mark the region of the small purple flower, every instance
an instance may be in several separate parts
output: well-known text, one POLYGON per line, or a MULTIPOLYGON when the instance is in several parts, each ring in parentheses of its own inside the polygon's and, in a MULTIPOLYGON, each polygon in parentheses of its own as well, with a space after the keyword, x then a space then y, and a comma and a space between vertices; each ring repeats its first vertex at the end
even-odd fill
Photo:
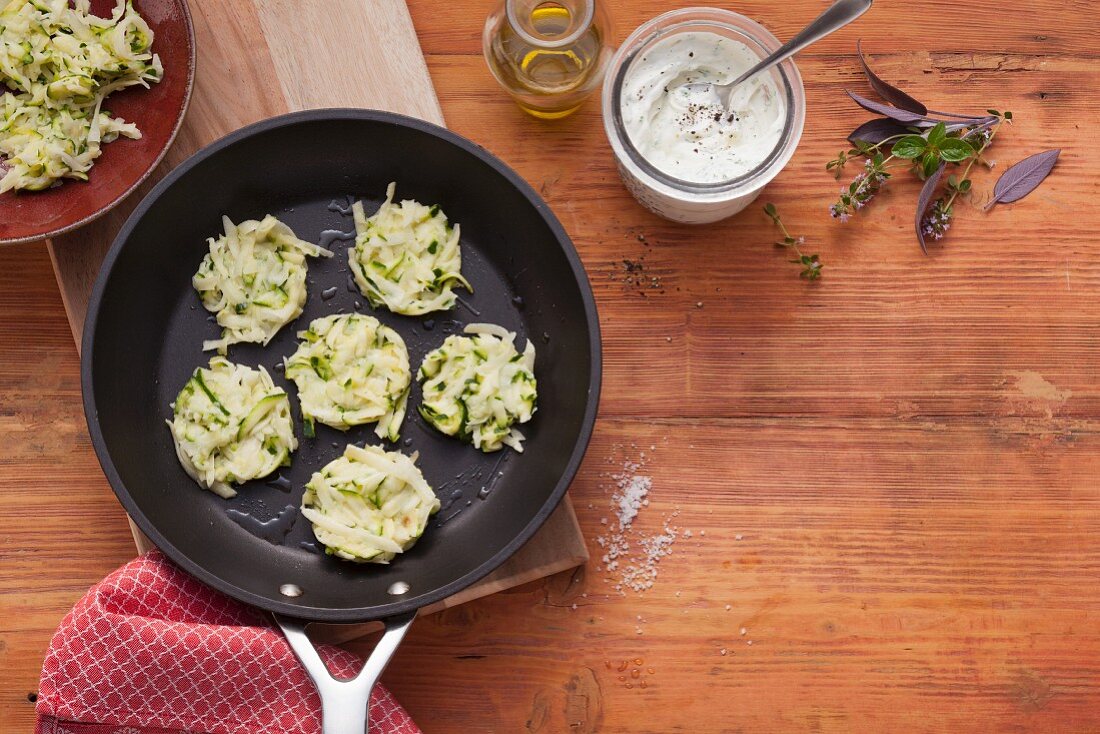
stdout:
POLYGON ((950 227, 950 221, 953 215, 952 207, 945 207, 946 202, 943 198, 939 198, 932 205, 922 220, 921 228, 924 236, 935 240, 941 240, 950 227))
POLYGON ((992 131, 988 128, 979 128, 967 134, 966 139, 976 149, 980 150, 988 144, 992 137, 992 131))

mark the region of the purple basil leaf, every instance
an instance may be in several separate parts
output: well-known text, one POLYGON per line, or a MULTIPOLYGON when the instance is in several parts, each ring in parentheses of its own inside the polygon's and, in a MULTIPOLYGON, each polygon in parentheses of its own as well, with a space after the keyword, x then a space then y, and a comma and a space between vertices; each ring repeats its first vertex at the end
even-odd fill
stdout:
POLYGON ((935 115, 942 117, 979 121, 997 120, 997 116, 987 115, 971 115, 947 112, 932 110, 928 110, 926 114, 935 115))
POLYGON ((938 169, 931 175, 927 178, 921 191, 918 200, 915 223, 917 239, 923 252, 927 255, 927 252, 922 225, 925 214, 930 204, 941 177, 944 170, 945 164, 941 163, 938 169))
POLYGON ((857 128, 848 136, 848 140, 854 145, 859 141, 876 145, 892 137, 908 134, 909 130, 906 126, 888 118, 877 118, 864 123, 857 128))
POLYGON ((1011 203, 1023 198, 1030 193, 1049 175, 1059 156, 1061 149, 1053 149, 1030 156, 1010 167, 1003 173, 995 185, 992 199, 986 207, 987 210, 997 203, 1011 203))
POLYGON ((878 95, 898 108, 924 116, 928 114, 927 107, 903 91, 881 79, 870 68, 862 52, 860 39, 857 43, 857 52, 859 60, 872 88, 878 95))
POLYGON ((858 105, 871 112, 874 112, 906 125, 912 125, 925 121, 925 116, 909 111, 875 102, 852 92, 846 90, 846 92, 858 105))

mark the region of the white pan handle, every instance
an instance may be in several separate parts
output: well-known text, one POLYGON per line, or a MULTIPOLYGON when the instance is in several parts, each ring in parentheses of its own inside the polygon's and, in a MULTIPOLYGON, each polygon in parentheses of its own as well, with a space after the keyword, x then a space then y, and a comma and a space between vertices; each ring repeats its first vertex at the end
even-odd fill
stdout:
POLYGON ((293 651, 316 686, 322 703, 322 734, 367 734, 369 726, 369 701, 372 690, 415 618, 415 611, 383 620, 385 632, 356 677, 344 680, 333 677, 305 632, 307 622, 275 614, 275 620, 285 635, 293 651))

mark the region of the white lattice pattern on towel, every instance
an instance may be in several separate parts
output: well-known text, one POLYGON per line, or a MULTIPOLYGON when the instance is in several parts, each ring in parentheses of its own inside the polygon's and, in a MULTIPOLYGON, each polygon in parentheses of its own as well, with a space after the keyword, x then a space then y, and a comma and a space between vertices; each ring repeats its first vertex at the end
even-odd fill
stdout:
MULTIPOLYGON (((65 618, 51 641, 44 662, 37 707, 37 734, 320 734, 320 700, 283 636, 260 613, 210 589, 176 567, 156 550, 123 566, 89 591, 65 618)), ((389 692, 379 685, 372 696, 370 715, 372 731, 387 734, 419 734, 419 730, 389 692)), ((339 648, 322 647, 321 656, 337 676, 350 676, 360 667, 358 659, 339 648)))

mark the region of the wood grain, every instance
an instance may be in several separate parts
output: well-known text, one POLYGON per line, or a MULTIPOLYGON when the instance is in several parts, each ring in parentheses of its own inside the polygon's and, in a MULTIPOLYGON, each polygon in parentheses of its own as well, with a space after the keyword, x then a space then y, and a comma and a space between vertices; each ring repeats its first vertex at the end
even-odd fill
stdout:
MULTIPOLYGON (((1087 125, 1098 113, 1094 4, 1041 2, 1020 6, 976 0, 965 8, 937 0, 920 5, 921 18, 955 17, 952 25, 930 31, 910 4, 880 2, 867 17, 801 60, 810 106, 806 133, 791 166, 764 193, 826 262, 824 281, 808 285, 770 244, 776 232, 755 210, 719 226, 688 228, 665 223, 637 208, 618 182, 593 102, 560 124, 542 124, 523 116, 495 87, 476 46, 487 3, 412 1, 412 13, 449 126, 489 147, 543 192, 577 244, 596 291, 605 343, 604 397, 593 445, 571 494, 594 558, 586 567, 420 619, 384 679, 427 732, 1100 732, 1100 481, 1100 284, 1097 140, 1087 125), (1064 148, 1055 174, 1030 198, 987 214, 964 206, 945 243, 923 257, 910 234, 915 185, 895 180, 860 220, 841 227, 824 212, 838 185, 822 169, 864 115, 842 98, 842 88, 863 88, 851 51, 859 34, 880 73, 938 107, 1013 109, 1017 120, 994 148, 999 168, 1047 146, 1064 148), (644 451, 654 488, 636 523, 636 537, 657 532, 673 511, 682 530, 650 591, 609 594, 598 547, 614 472, 644 451), (643 290, 626 282, 622 259, 640 260, 664 288, 643 290)), ((40 655, 57 620, 87 585, 130 555, 125 527, 94 462, 80 419, 75 360, 42 252, 24 248, 0 253, 0 486, 15 500, 0 508, 0 730, 27 731, 40 655)), ((782 36, 825 3, 748 0, 741 4, 782 36)), ((641 21, 678 2, 611 2, 619 39, 641 21)), ((987 193, 997 173, 980 173, 975 186, 987 193)))

